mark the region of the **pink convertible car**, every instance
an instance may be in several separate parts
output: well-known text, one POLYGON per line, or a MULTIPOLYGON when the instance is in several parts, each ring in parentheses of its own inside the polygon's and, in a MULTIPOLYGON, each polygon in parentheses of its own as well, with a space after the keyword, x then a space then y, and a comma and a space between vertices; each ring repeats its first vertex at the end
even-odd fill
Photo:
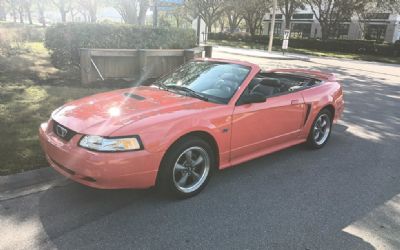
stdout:
POLYGON ((136 87, 99 94, 68 103, 53 112, 49 121, 40 125, 39 131, 41 143, 50 165, 62 174, 78 182, 91 187, 108 189, 131 188, 148 188, 156 185, 172 194, 182 197, 188 197, 196 194, 203 189, 216 169, 224 169, 261 156, 298 144, 306 142, 311 148, 321 148, 328 142, 333 122, 340 118, 344 107, 342 88, 332 74, 313 71, 293 69, 280 69, 263 72, 258 65, 245 62, 214 59, 201 59, 187 63, 172 73, 156 81, 153 85, 136 87))

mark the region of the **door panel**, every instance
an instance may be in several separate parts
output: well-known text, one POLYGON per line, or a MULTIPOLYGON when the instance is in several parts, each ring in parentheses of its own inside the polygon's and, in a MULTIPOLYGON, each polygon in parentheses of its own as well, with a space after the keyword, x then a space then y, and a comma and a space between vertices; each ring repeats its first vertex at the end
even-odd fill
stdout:
POLYGON ((297 139, 304 120, 305 110, 305 106, 303 98, 300 93, 296 92, 283 95, 267 98, 266 102, 262 103, 247 104, 235 107, 233 114, 232 127, 231 150, 231 160, 234 160, 245 155, 259 151, 265 150, 269 147, 273 147, 286 142, 297 139))

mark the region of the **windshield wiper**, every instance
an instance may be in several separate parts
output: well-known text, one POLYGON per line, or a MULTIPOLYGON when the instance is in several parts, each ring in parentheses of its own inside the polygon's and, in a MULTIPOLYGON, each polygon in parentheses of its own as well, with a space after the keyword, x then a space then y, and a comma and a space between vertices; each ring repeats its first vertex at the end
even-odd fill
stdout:
POLYGON ((157 81, 152 84, 155 85, 159 87, 159 88, 164 90, 168 90, 168 88, 164 83, 157 81))
POLYGON ((209 99, 203 95, 199 94, 199 93, 189 88, 183 86, 177 85, 162 85, 168 89, 171 89, 183 91, 187 93, 191 96, 202 100, 205 101, 209 101, 209 99))

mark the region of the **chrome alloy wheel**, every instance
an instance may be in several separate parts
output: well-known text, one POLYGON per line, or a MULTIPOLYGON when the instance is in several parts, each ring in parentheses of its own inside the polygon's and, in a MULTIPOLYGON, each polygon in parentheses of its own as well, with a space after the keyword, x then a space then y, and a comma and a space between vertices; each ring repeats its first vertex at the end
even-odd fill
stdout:
POLYGON ((208 154, 204 149, 200 147, 195 146, 187 149, 178 157, 173 169, 173 181, 177 189, 184 193, 190 193, 196 191, 206 180, 210 170, 210 158, 208 154))
POLYGON ((314 141, 317 145, 321 145, 325 143, 325 142, 329 136, 330 131, 331 127, 331 121, 330 117, 326 114, 321 114, 318 118, 314 125, 313 132, 313 137, 314 141))

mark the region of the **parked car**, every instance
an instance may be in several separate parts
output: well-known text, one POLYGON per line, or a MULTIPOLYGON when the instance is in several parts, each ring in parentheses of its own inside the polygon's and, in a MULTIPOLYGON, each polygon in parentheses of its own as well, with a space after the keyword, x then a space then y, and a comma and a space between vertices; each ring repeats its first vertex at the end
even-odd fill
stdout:
POLYGON ((91 187, 109 189, 132 188, 147 188, 157 185, 160 189, 184 198, 197 194, 204 188, 215 170, 228 168, 243 162, 301 143, 307 143, 311 148, 318 149, 323 147, 330 137, 332 124, 340 118, 344 108, 342 87, 330 73, 297 69, 279 69, 268 71, 262 71, 259 66, 248 62, 214 59, 198 59, 184 65, 171 74, 161 78, 152 85, 136 87, 99 94, 68 103, 53 112, 49 121, 40 125, 39 131, 41 143, 50 165, 59 172, 75 181, 91 187))

